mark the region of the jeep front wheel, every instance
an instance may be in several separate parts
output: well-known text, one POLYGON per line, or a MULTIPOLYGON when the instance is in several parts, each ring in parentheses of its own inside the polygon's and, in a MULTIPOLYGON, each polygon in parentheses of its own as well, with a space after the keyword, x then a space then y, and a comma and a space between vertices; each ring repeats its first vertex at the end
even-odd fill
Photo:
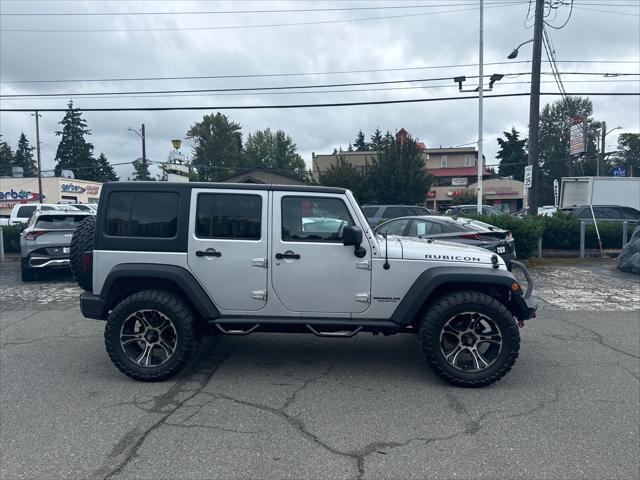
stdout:
POLYGON ((170 292, 155 290, 146 290, 132 295, 121 301, 109 315, 105 329, 105 343, 107 351, 114 365, 121 371, 132 378, 144 381, 158 381, 166 379, 180 371, 189 361, 197 349, 197 337, 194 330, 194 318, 188 305, 178 296, 170 292))
POLYGON ((420 344, 427 363, 438 376, 455 385, 465 387, 478 387, 488 385, 500 379, 511 369, 519 353, 520 338, 517 326, 512 315, 506 307, 493 297, 477 291, 461 291, 445 295, 437 299, 424 315, 419 331, 420 344))

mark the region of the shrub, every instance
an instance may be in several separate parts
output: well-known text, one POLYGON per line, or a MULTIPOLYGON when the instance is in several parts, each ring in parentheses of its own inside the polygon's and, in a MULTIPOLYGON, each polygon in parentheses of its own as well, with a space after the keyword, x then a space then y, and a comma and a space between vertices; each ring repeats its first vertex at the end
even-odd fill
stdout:
POLYGON ((543 231, 542 235, 543 241, 543 248, 552 249, 579 249, 579 243, 580 221, 573 215, 560 211, 558 211, 555 215, 542 217, 543 227, 543 231))
POLYGON ((502 215, 496 216, 481 216, 475 217, 484 222, 495 226, 502 229, 511 231, 515 240, 515 246, 517 254, 519 258, 528 258, 536 251, 538 240, 542 234, 543 224, 541 217, 529 217, 519 218, 514 216, 502 215))
POLYGON ((4 248, 5 252, 20 252, 20 235, 26 226, 26 224, 19 224, 17 225, 5 226, 1 227, 3 232, 3 238, 4 248))

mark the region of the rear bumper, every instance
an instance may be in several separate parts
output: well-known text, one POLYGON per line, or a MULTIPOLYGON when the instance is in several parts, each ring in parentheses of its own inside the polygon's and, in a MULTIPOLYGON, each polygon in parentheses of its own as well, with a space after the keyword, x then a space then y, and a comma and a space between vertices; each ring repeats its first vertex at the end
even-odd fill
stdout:
POLYGON ((52 258, 41 256, 31 256, 28 260, 28 266, 31 268, 63 267, 69 266, 70 262, 69 258, 52 258))
POLYGON ((105 320, 108 314, 107 306, 107 302, 100 297, 89 292, 85 292, 80 295, 80 308, 84 317, 92 319, 105 320))

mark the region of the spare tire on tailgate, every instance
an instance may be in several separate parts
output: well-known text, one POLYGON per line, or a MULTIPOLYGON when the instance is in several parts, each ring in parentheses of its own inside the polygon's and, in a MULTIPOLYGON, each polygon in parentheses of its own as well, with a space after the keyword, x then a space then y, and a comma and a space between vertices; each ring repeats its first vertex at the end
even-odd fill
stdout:
POLYGON ((85 252, 92 252, 94 243, 95 216, 91 215, 84 219, 75 229, 70 246, 70 264, 72 275, 82 289, 89 292, 92 288, 92 261, 85 261, 85 252))

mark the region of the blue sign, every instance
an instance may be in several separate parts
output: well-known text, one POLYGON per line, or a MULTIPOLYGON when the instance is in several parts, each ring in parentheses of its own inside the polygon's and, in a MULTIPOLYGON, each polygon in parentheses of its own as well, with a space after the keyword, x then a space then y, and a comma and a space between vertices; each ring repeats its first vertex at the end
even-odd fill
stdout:
POLYGON ((612 170, 612 176, 617 177, 626 177, 627 175, 627 168, 625 167, 617 167, 612 170))

